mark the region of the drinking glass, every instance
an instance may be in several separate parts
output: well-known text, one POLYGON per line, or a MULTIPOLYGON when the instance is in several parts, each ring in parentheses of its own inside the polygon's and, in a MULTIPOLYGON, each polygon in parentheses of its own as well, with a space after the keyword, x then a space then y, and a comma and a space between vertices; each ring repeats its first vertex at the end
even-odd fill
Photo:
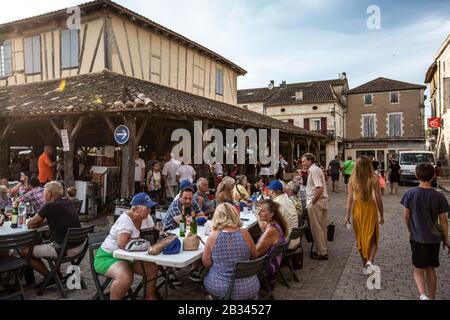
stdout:
POLYGON ((156 229, 160 232, 158 233, 162 234, 164 230, 164 223, 161 221, 157 221, 156 224, 156 229))

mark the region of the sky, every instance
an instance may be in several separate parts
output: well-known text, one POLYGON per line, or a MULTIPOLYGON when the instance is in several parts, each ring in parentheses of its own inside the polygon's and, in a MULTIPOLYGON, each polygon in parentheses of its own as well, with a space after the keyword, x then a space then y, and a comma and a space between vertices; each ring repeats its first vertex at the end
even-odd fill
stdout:
MULTIPOLYGON (((419 1, 357 0, 194 0, 115 0, 120 4, 220 54, 248 71, 247 75, 238 79, 238 89, 266 87, 272 79, 278 84, 285 80, 289 83, 338 78, 339 73, 347 72, 350 89, 378 77, 385 77, 423 85, 426 72, 440 46, 450 32, 450 0, 436 0, 419 1), (380 10, 379 29, 368 28, 367 20, 373 21, 374 11, 368 10, 374 5, 380 10)), ((80 4, 81 0, 16 0, 3 4, 0 13, 0 23, 6 22, 80 4)))

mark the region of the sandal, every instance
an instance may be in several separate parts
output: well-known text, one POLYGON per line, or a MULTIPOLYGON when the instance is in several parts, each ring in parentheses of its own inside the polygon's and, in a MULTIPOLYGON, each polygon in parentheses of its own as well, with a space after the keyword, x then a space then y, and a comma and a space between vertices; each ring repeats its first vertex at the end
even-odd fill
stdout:
POLYGON ((316 252, 312 252, 310 255, 310 258, 316 260, 328 260, 328 254, 324 255, 320 255, 316 252))

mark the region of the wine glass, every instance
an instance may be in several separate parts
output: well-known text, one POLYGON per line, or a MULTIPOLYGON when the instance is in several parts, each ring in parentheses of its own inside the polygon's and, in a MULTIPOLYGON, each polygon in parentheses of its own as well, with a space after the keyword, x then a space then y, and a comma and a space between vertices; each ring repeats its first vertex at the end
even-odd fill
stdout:
POLYGON ((164 223, 161 221, 157 221, 156 224, 156 228, 159 232, 159 234, 162 234, 164 230, 164 223))
POLYGON ((191 215, 187 215, 186 218, 186 233, 189 234, 190 230, 190 225, 192 220, 192 216, 191 215))

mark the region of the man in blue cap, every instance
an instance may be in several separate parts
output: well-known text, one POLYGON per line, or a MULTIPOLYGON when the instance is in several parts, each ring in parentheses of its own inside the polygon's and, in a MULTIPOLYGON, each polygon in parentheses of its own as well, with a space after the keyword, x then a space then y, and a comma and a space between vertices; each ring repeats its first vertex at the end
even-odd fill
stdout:
MULTIPOLYGON (((183 207, 187 213, 195 212, 196 217, 205 216, 205 215, 201 210, 197 202, 193 200, 194 191, 190 186, 181 189, 180 194, 178 199, 173 201, 169 207, 164 219, 164 230, 172 230, 178 228, 181 220, 183 207)), ((200 273, 197 269, 197 265, 195 262, 194 264, 189 277, 192 281, 197 282, 202 282, 203 280, 200 273)), ((169 280, 172 284, 176 285, 180 285, 181 281, 177 278, 172 269, 168 269, 169 275, 169 280)), ((187 183, 191 184, 190 182, 187 183)))
POLYGON ((186 188, 190 188, 194 189, 195 185, 195 184, 190 182, 190 180, 185 179, 180 182, 179 188, 180 192, 176 195, 173 201, 177 201, 180 197, 181 191, 186 188))
MULTIPOLYGON (((269 196, 274 202, 278 204, 280 208, 280 212, 286 221, 288 228, 288 232, 290 233, 294 227, 298 227, 298 215, 296 209, 294 205, 287 195, 284 190, 284 186, 282 182, 278 180, 274 180, 270 182, 268 187, 269 191, 269 196)), ((289 248, 293 248, 298 245, 299 239, 291 241, 289 248)))

